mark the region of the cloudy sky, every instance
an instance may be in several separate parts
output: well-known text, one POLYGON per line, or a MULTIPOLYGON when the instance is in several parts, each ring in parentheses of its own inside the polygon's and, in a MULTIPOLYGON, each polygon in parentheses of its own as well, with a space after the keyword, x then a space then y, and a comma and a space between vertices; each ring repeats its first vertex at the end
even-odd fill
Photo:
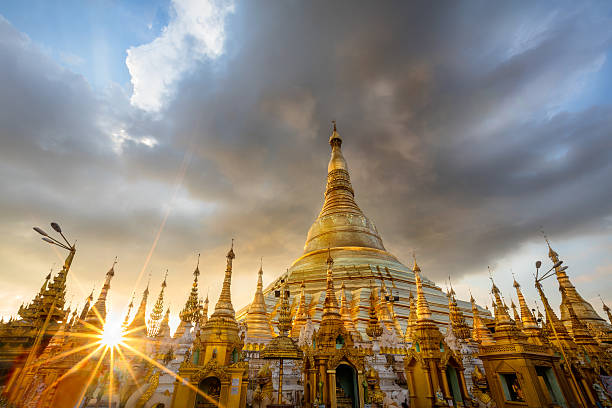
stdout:
MULTIPOLYGON (((460 297, 469 298, 468 287, 480 303, 489 303, 487 265, 508 299, 513 272, 533 302, 533 264, 539 258, 549 264, 541 227, 564 260, 579 291, 601 312, 600 294, 612 307, 612 4, 591 2, 425 2, 233 2, 194 0, 112 1, 68 1, 28 0, 0 2, 0 254, 1 260, 0 314, 7 318, 34 295, 50 268, 58 269, 64 254, 41 241, 31 227, 58 221, 79 249, 70 276, 68 300, 80 307, 93 287, 98 289, 115 256, 119 257, 110 297, 111 315, 121 315, 134 289, 139 296, 151 274, 152 296, 156 297, 164 271, 169 270, 167 295, 175 315, 185 302, 197 256, 201 252, 202 288, 216 303, 231 238, 235 238, 234 304, 237 309, 250 301, 261 256, 268 283, 301 254, 307 230, 321 208, 329 150, 330 120, 337 120, 359 205, 376 224, 387 248, 407 264, 415 250, 425 274, 442 286, 450 274, 460 297)), ((558 304, 557 287, 551 279, 545 287, 558 304)))

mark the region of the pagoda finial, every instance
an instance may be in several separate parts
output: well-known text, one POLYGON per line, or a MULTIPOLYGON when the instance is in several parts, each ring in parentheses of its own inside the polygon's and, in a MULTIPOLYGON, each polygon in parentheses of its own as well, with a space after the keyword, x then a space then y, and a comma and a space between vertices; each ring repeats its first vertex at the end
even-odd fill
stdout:
POLYGON ((200 274, 199 267, 200 257, 200 253, 198 253, 197 260, 196 268, 195 269, 193 273, 194 277, 195 275, 195 279, 197 282, 197 278, 200 274))

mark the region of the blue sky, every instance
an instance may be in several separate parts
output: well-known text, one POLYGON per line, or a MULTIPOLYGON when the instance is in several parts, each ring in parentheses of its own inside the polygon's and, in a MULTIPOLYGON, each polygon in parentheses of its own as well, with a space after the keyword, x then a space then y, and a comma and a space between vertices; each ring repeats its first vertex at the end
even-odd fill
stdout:
POLYGON ((104 1, 100 0, 84 1, 73 0, 63 1, 8 1, 0 4, 0 12, 15 27, 26 34, 39 46, 45 50, 60 64, 76 72, 84 75, 93 86, 105 87, 111 80, 126 87, 130 81, 130 75, 125 64, 126 50, 130 47, 149 42, 156 37, 164 26, 168 23, 170 7, 169 1, 104 1))

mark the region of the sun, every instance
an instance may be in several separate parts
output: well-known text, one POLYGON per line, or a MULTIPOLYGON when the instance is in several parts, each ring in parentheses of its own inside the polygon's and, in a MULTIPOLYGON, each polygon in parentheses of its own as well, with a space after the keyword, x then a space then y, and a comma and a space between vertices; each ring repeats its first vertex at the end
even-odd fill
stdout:
POLYGON ((100 342, 107 347, 112 348, 122 343, 124 336, 123 329, 119 323, 113 322, 107 322, 102 333, 100 342))

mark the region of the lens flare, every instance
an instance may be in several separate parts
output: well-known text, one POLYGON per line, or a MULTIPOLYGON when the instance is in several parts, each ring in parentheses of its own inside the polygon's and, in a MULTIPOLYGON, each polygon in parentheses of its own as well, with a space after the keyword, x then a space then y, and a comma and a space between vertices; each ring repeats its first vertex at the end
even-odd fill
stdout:
POLYGON ((124 336, 123 329, 120 324, 118 324, 115 322, 107 322, 101 335, 101 343, 109 348, 113 348, 121 344, 124 336))

